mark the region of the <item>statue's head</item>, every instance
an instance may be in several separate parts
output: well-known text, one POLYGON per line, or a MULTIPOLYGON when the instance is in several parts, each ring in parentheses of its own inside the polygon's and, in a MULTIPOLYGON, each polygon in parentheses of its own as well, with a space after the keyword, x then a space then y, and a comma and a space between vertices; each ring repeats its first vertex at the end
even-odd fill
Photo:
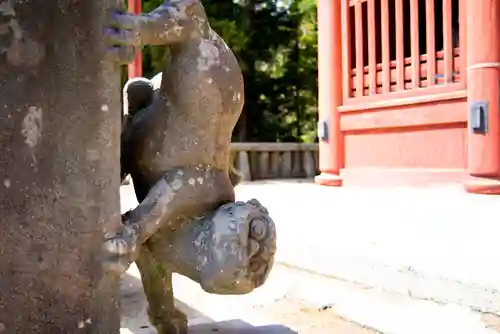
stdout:
POLYGON ((209 251, 208 256, 200 267, 200 286, 207 292, 217 294, 246 294, 261 286, 265 281, 273 266, 276 247, 276 228, 267 211, 256 199, 245 202, 234 202, 223 205, 213 214, 210 227, 211 231, 211 239, 207 242, 209 251))

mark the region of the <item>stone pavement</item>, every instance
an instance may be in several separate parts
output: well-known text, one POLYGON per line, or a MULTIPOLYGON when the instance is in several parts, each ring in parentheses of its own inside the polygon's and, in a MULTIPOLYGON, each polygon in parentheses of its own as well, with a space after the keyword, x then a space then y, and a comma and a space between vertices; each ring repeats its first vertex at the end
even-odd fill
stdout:
POLYGON ((498 211, 500 207, 500 196, 473 195, 465 193, 461 187, 448 185, 419 188, 390 187, 386 188, 365 188, 350 186, 339 188, 317 186, 310 182, 286 181, 269 181, 244 184, 238 188, 238 199, 258 198, 269 210, 277 225, 278 241, 277 260, 292 266, 351 281, 382 288, 414 297, 429 299, 441 302, 451 302, 488 312, 500 314, 500 221, 498 211))
MULTIPOLYGON (((220 296, 207 294, 195 283, 186 278, 174 275, 174 289, 178 307, 189 316, 191 334, 206 334, 216 332, 228 334, 358 334, 374 334, 378 333, 397 334, 500 334, 500 321, 498 317, 482 314, 454 305, 442 305, 429 301, 417 300, 397 294, 312 274, 306 272, 277 265, 264 286, 250 294, 241 296, 220 296)), ((121 334, 156 334, 146 317, 146 303, 137 269, 134 265, 123 278, 121 291, 122 307, 122 327, 121 334)))
MULTIPOLYGON (((285 268, 276 268, 271 275, 269 281, 261 288, 248 295, 240 296, 220 296, 207 294, 195 283, 186 278, 174 275, 174 287, 177 305, 189 317, 190 333, 195 334, 206 334, 216 332, 227 334, 293 334, 297 333, 308 334, 340 333, 345 334, 373 334, 378 333, 337 316, 330 307, 320 306, 297 297, 298 285, 304 282, 285 268)), ((121 292, 122 306, 122 325, 121 334, 155 334, 156 332, 147 319, 145 297, 143 293, 138 270, 134 265, 127 273, 122 282, 121 292)))
MULTIPOLYGON (((485 312, 500 313, 500 245, 497 241, 500 228, 494 208, 500 207, 500 197, 467 194, 458 186, 435 186, 428 188, 364 188, 349 186, 338 188, 320 187, 309 182, 289 180, 246 183, 237 187, 238 200, 257 198, 268 208, 277 226, 278 240, 277 262, 292 268, 321 274, 330 285, 310 284, 303 283, 296 286, 323 286, 317 292, 294 289, 296 295, 315 305, 320 299, 318 310, 330 302, 337 306, 332 308, 334 314, 386 333, 454 333, 481 334, 492 333, 485 324, 497 324, 497 317, 472 312, 469 307, 485 312), (346 292, 348 281, 363 284, 351 293, 346 292), (359 295, 359 291, 370 291, 368 295, 359 295), (379 289, 398 293, 391 295, 379 289), (458 318, 464 321, 450 321, 458 318), (438 304, 429 300, 447 304, 438 304)), ((122 187, 123 209, 136 206, 130 187, 122 187)), ((333 333, 350 333, 345 331, 334 331, 333 333)), ((332 333, 329 329, 320 333, 332 333)))

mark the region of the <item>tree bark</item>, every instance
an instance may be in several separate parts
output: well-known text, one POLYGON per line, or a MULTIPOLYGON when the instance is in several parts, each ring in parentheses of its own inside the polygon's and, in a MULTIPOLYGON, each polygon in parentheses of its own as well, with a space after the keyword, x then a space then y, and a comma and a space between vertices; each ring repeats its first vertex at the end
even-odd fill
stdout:
POLYGON ((30 0, 26 1, 0 0, 0 270, 0 334, 33 333, 94 333, 110 334, 119 332, 118 291, 118 279, 105 273, 99 260, 99 253, 106 224, 120 223, 119 195, 120 179, 119 139, 121 128, 118 67, 105 62, 102 34, 106 8, 111 4, 111 0, 30 0), (14 15, 12 5, 16 2, 14 15))

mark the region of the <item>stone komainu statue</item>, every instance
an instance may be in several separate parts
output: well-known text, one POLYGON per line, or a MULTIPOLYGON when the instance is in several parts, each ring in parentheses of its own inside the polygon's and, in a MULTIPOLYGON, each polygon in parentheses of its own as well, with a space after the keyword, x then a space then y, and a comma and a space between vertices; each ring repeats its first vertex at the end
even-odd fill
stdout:
POLYGON ((122 274, 133 260, 138 266, 149 305, 148 313, 159 334, 188 332, 186 315, 175 309, 172 288, 172 273, 177 272, 199 282, 205 291, 220 294, 245 294, 262 285, 271 271, 276 245, 275 226, 266 209, 256 200, 245 202, 235 202, 234 186, 239 179, 230 162, 231 135, 242 110, 244 89, 241 71, 234 55, 224 41, 211 28, 200 0, 170 0, 150 13, 135 15, 125 12, 112 12, 107 33, 116 57, 127 60, 143 45, 164 45, 167 49, 164 71, 151 80, 142 78, 129 81, 124 89, 125 113, 122 136, 121 177, 131 174, 139 206, 122 216, 122 225, 118 232, 107 235, 104 248, 108 256, 108 265, 122 274))

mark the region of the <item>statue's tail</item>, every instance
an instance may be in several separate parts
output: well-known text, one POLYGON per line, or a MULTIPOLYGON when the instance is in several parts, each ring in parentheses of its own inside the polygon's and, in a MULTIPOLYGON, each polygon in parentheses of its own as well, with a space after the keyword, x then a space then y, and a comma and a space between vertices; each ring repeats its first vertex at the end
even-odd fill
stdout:
POLYGON ((146 108, 152 104, 154 96, 153 91, 153 84, 149 79, 138 77, 129 80, 125 85, 123 89, 123 111, 125 115, 129 115, 133 116, 139 111, 146 108))

